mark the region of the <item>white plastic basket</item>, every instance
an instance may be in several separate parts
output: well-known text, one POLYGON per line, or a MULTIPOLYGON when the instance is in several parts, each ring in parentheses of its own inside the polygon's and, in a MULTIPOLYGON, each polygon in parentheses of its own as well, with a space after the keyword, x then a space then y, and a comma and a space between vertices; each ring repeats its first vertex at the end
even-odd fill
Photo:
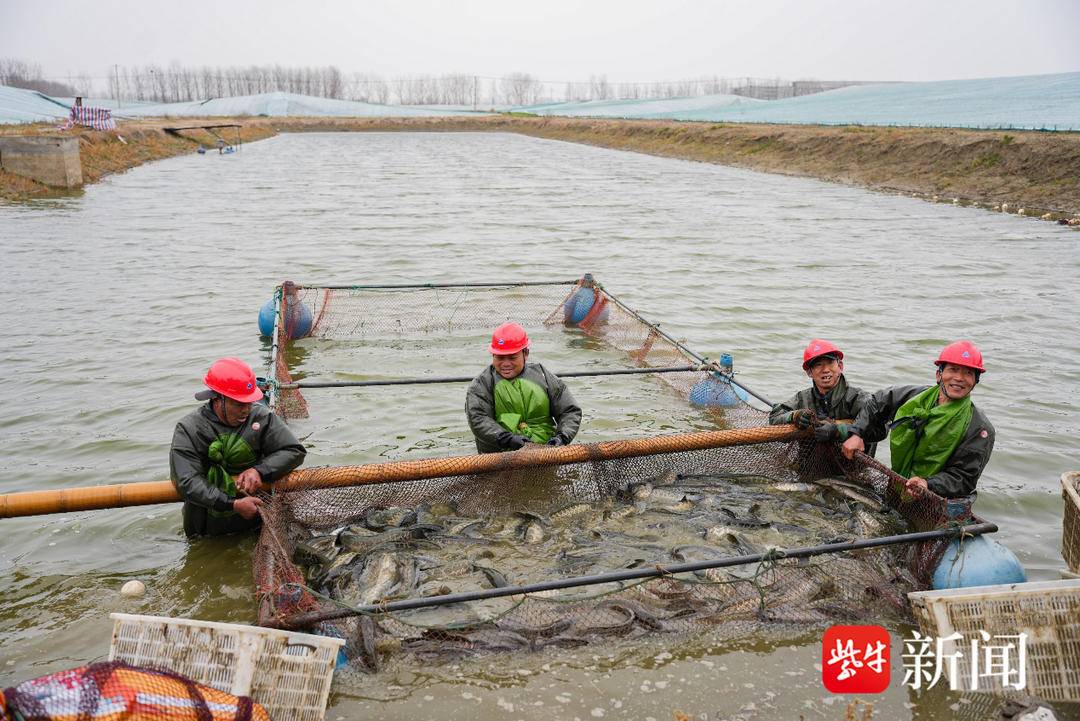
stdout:
MULTIPOLYGON (((1027 693, 1053 701, 1080 701, 1080 580, 1062 580, 908 593, 921 633, 942 639, 958 632, 967 640, 975 639, 982 630, 993 636, 1012 636, 1026 632, 1026 689, 1022 692, 1002 687, 996 678, 981 678, 979 691, 991 691, 997 693, 1027 693)), ((970 654, 953 642, 941 649, 947 655, 959 650, 964 653, 958 664, 956 685, 962 690, 968 689, 964 682, 971 675, 970 654)))
POLYGON ((111 613, 114 626, 109 658, 140 666, 168 669, 198 682, 235 695, 246 695, 263 705, 273 720, 304 721, 323 721, 338 650, 346 643, 342 639, 236 624, 199 621, 186 619, 111 613))

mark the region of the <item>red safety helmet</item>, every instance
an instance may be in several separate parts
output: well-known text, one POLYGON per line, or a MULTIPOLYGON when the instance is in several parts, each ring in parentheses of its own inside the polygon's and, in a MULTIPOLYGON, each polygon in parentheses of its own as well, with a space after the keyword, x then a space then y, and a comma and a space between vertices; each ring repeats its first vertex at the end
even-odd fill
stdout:
POLYGON ((962 340, 947 345, 941 352, 935 363, 940 370, 947 363, 970 368, 981 374, 985 372, 981 352, 971 341, 962 340))
POLYGON ((832 355, 839 361, 843 360, 844 355, 842 351, 834 345, 828 341, 820 339, 812 339, 804 351, 803 356, 803 366, 804 371, 808 370, 815 359, 824 355, 832 355))
MULTIPOLYGON (((204 378, 205 385, 212 391, 242 403, 248 403, 260 400, 263 396, 262 391, 257 387, 255 375, 251 368, 243 361, 234 357, 227 357, 214 362, 210 367, 204 378)), ((197 398, 205 399, 204 392, 196 395, 197 398)))
POLYGON ((490 349, 491 353, 495 355, 512 355, 529 347, 529 340, 525 330, 522 326, 516 323, 506 323, 494 329, 490 349))

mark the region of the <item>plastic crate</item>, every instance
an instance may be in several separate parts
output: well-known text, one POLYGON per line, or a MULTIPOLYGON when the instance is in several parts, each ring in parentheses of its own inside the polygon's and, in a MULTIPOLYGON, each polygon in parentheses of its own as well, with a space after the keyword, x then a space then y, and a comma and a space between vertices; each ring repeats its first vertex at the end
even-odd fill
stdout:
POLYGON ((1026 632, 1026 688, 1022 691, 1002 687, 997 677, 980 679, 978 690, 1008 695, 1026 693, 1052 701, 1080 701, 1080 580, 1060 580, 909 593, 914 614, 923 635, 942 638, 958 633, 962 634, 964 647, 952 642, 943 645, 942 653, 946 655, 959 651, 963 654, 958 663, 956 684, 961 691, 970 689, 970 648, 965 646, 983 630, 992 636, 1008 636, 1026 632))
POLYGON ((1080 493, 1077 488, 1080 483, 1080 472, 1064 472, 1061 477, 1062 493, 1064 507, 1063 518, 1062 555, 1072 573, 1080 573, 1080 493))
POLYGON ((333 674, 342 639, 244 625, 173 618, 111 613, 114 625, 109 658, 140 666, 168 669, 198 682, 232 694, 250 696, 265 707, 272 720, 321 721, 324 716, 333 674))

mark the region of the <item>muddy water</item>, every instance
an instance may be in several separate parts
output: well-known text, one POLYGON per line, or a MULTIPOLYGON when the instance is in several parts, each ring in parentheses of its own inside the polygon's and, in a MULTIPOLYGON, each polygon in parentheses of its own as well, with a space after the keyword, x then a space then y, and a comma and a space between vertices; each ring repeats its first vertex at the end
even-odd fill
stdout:
MULTIPOLYGON (((76 198, 0 208, 0 241, 7 273, 0 294, 7 330, 0 361, 8 386, 0 426, 0 492, 165 478, 172 424, 195 404, 190 396, 210 359, 230 353, 262 363, 265 351, 254 317, 276 282, 351 283, 565 278, 591 271, 624 300, 703 353, 732 352, 748 386, 779 400, 806 383, 798 362, 808 337, 827 337, 845 348, 849 380, 865 387, 932 380, 932 359, 945 341, 968 336, 982 347, 990 369, 973 396, 998 428, 998 445, 980 487, 979 513, 1003 526, 999 537, 1018 554, 1033 580, 1057 577, 1061 519, 1057 476, 1076 467, 1077 400, 1080 388, 1080 334, 1074 322, 1080 234, 1046 223, 789 178, 508 135, 398 134, 285 136, 247 146, 237 156, 184 156, 107 179, 76 198)), ((818 638, 779 641, 749 638, 737 649, 704 638, 513 658, 509 661, 397 671, 369 693, 336 694, 328 718, 670 718, 674 708, 712 718, 841 718, 848 700, 831 697, 820 686, 818 638)), ((184 540, 174 505, 0 521, 0 683, 5 684, 105 656, 112 610, 247 622, 255 619, 250 580, 251 539, 184 540), (116 590, 131 577, 145 580, 151 592, 141 601, 122 601, 116 590)), ((464 452, 471 446, 459 412, 464 388, 440 387, 407 394, 367 391, 321 395, 312 401, 312 418, 295 424, 313 465, 464 452)), ((583 441, 709 425, 709 420, 647 382, 596 380, 573 385, 587 415, 583 441)), ((422 370, 468 376, 484 363, 484 354, 436 345, 392 344, 377 354, 387 377, 422 370)), ((891 690, 873 702, 889 718, 977 717, 979 704, 949 693, 909 696, 895 671, 891 690)), ((581 351, 553 333, 543 348, 553 368, 577 366, 581 351)))

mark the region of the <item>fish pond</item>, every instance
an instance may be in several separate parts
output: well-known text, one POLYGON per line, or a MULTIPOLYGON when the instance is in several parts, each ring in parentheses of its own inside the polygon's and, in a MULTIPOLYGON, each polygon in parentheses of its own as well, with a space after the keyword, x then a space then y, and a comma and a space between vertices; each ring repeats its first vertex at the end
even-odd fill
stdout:
MULTIPOLYGON (((988 370, 972 396, 997 428, 997 446, 980 484, 976 512, 1001 526, 997 538, 1015 551, 1033 581, 1058 577, 1062 509, 1057 478, 1077 466, 1080 335, 1075 322, 1080 234, 1049 223, 794 178, 503 134, 290 134, 246 146, 237 154, 180 157, 139 167, 60 200, 0 205, 0 235, 7 274, 0 290, 8 337, 0 356, 8 391, 0 424, 0 493, 164 479, 173 425, 191 409, 207 364, 225 354, 264 364, 270 349, 255 327, 258 309, 283 279, 316 285, 572 279, 590 271, 622 300, 700 353, 732 353, 741 381, 776 402, 806 386, 800 353, 810 337, 825 337, 843 348, 848 382, 868 389, 933 381, 933 360, 945 342, 968 337, 982 347, 988 370)), ((554 646, 473 659, 432 657, 431 663, 399 666, 339 687, 332 697, 329 719, 670 719, 675 711, 711 719, 843 718, 851 698, 831 696, 820 684, 820 629, 783 636, 638 635, 572 649, 554 646)), ((257 615, 250 570, 255 537, 186 540, 177 505, 0 520, 0 685, 106 657, 114 611, 251 623, 257 615), (142 579, 150 591, 140 600, 122 599, 117 590, 129 579, 142 579)), ((310 391, 310 416, 291 423, 308 448, 307 465, 350 464, 473 452, 461 385, 310 391)), ((343 341, 300 341, 289 361, 312 377, 394 378, 415 375, 474 375, 489 361, 479 333, 469 343, 392 337, 359 347, 343 341)), ((715 418, 648 378, 581 378, 569 384, 583 411, 582 442, 713 428, 715 418)), ((917 696, 895 668, 888 692, 868 699, 882 718, 988 717, 984 701, 939 689, 917 696)), ((615 355, 574 332, 550 329, 537 331, 532 356, 557 372, 616 362, 615 355)), ((831 534, 837 519, 774 507, 778 521, 818 537, 831 534)), ((713 527, 692 519, 686 528, 645 541, 667 550, 713 527)), ((743 524, 767 513, 746 492, 725 506, 743 524)), ((632 497, 658 518, 687 499, 632 497)), ((571 573, 601 561, 580 550, 560 558, 571 573)), ((526 539, 528 518, 483 531, 526 539)), ((734 543, 768 544, 759 529, 740 527, 734 543)), ((524 552, 507 559, 501 573, 520 573, 531 561, 524 552)), ((605 549, 623 565, 645 556, 614 545, 605 549)), ((469 303, 463 294, 446 294, 445 303, 469 303)), ((560 548, 544 559, 557 573, 560 548)))

